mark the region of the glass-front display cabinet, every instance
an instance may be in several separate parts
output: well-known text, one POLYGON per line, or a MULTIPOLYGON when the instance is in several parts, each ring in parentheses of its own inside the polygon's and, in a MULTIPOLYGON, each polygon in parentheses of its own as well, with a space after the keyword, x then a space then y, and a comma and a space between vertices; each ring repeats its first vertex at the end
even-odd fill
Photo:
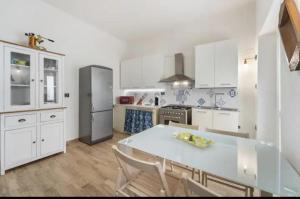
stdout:
POLYGON ((36 84, 36 55, 33 51, 20 49, 16 48, 5 47, 5 59, 4 57, 5 63, 4 72, 5 76, 4 89, 4 101, 5 107, 3 108, 7 111, 13 111, 31 109, 35 108, 36 84))
POLYGON ((62 95, 61 97, 62 89, 62 80, 62 61, 61 57, 57 57, 52 55, 42 54, 40 54, 39 59, 40 65, 39 63, 40 69, 40 79, 39 77, 40 83, 40 107, 42 108, 55 107, 62 106, 62 95))

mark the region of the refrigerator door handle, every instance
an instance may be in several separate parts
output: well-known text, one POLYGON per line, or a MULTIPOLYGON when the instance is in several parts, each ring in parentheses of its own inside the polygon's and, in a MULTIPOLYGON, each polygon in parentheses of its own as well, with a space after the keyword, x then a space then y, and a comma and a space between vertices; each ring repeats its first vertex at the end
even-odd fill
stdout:
POLYGON ((94 111, 94 105, 92 103, 91 107, 93 113, 94 111))
POLYGON ((94 123, 94 117, 92 113, 92 123, 94 123))

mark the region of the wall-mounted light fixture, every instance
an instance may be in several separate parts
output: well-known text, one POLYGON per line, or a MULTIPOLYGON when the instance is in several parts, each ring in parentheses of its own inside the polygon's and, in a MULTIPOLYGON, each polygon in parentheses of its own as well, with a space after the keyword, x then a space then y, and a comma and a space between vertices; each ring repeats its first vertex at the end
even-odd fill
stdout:
POLYGON ((258 55, 256 55, 253 57, 244 59, 244 65, 246 65, 250 62, 248 61, 255 60, 255 62, 258 58, 258 55))

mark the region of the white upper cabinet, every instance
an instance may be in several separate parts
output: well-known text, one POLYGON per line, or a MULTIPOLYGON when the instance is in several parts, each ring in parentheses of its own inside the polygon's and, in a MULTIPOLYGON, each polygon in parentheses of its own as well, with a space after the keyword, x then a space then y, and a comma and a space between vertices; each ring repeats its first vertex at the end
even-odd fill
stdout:
POLYGON ((138 59, 132 59, 123 61, 121 64, 121 88, 125 89, 132 88, 140 88, 141 86, 142 76, 142 59, 140 58, 136 58, 138 59))
POLYGON ((31 109, 35 108, 36 84, 36 55, 34 51, 22 49, 23 48, 4 47, 5 54, 4 59, 4 87, 5 97, 4 101, 5 105, 5 111, 14 111, 31 109))
POLYGON ((238 48, 237 43, 233 40, 227 40, 225 41, 217 42, 208 44, 200 45, 195 48, 195 75, 196 79, 195 88, 213 88, 234 87, 238 87, 238 48))
POLYGON ((40 65, 39 74, 39 90, 41 94, 39 95, 39 99, 40 107, 43 108, 49 108, 53 107, 62 106, 63 94, 62 88, 63 76, 62 72, 63 62, 63 58, 56 56, 43 53, 41 53, 39 57, 39 67, 40 65))
POLYGON ((236 42, 232 40, 226 40, 228 41, 224 41, 216 43, 215 65, 215 87, 237 87, 238 83, 238 47, 236 42))
POLYGON ((155 88, 159 87, 159 82, 162 78, 162 76, 164 68, 164 57, 161 55, 153 55, 151 56, 146 56, 142 58, 142 87, 147 88, 155 88))
POLYGON ((0 83, 0 91, 1 95, 0 100, 0 111, 10 112, 11 111, 18 111, 33 110, 37 108, 58 108, 63 106, 63 70, 64 56, 45 52, 41 52, 23 47, 6 44, 0 44, 0 55, 5 55, 0 57, 0 74, 3 79, 0 83))
POLYGON ((121 88, 125 89, 148 88, 158 88, 159 86, 159 82, 162 78, 162 76, 164 69, 164 56, 162 55, 152 55, 150 56, 145 56, 141 58, 132 59, 123 61, 121 64, 121 88))
POLYGON ((206 45, 197 46, 196 48, 196 52, 195 59, 196 59, 195 64, 195 87, 198 88, 210 88, 214 87, 215 75, 214 77, 215 71, 215 44, 208 44, 206 45))

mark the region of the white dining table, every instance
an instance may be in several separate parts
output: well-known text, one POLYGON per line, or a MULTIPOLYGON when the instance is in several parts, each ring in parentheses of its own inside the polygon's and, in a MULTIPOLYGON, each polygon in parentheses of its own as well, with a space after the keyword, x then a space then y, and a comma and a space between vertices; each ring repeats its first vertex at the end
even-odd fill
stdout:
POLYGON ((161 158, 162 159, 179 163, 223 178, 232 181, 258 189, 265 193, 269 193, 275 196, 300 196, 300 176, 292 166, 273 144, 255 140, 223 135, 212 133, 162 125, 158 125, 154 127, 120 141, 118 144, 120 148, 135 149, 161 158), (212 140, 214 143, 207 148, 203 149, 198 148, 180 140, 176 139, 176 134, 181 132, 186 132, 212 140))

